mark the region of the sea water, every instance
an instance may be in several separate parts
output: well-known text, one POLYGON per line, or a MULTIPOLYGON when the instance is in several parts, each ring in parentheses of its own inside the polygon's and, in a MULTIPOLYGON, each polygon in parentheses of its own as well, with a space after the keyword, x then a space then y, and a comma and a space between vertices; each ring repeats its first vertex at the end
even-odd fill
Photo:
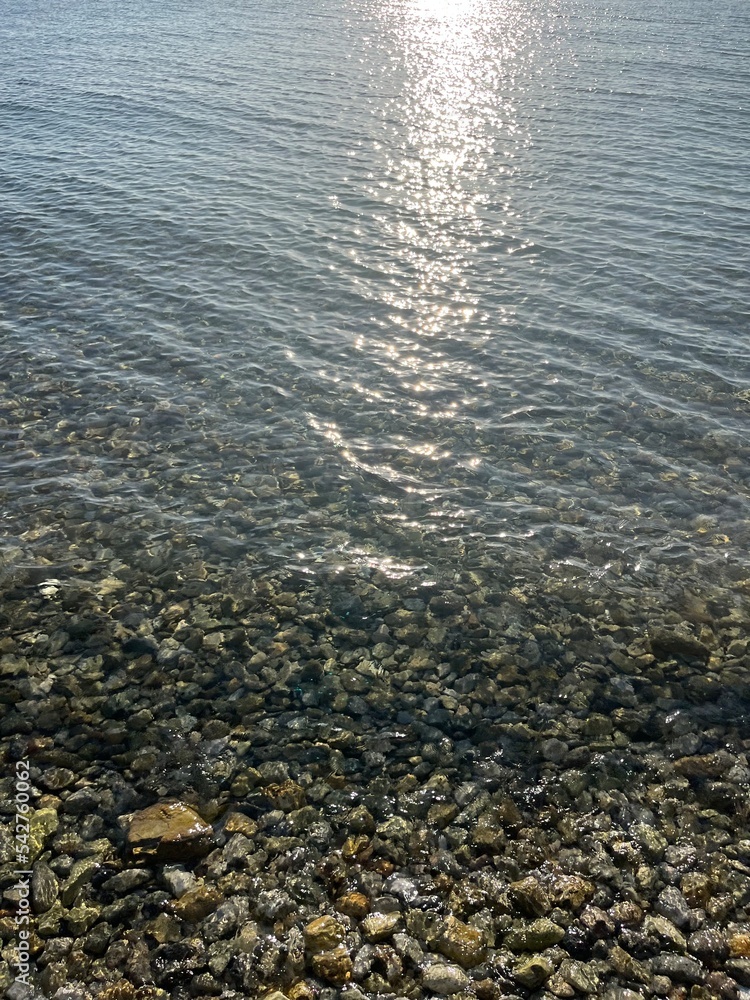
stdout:
POLYGON ((0 219, 2 578, 104 577, 136 567, 180 570, 199 559, 234 572, 276 568, 444 579, 463 571, 508 588, 533 584, 633 598, 648 592, 679 602, 686 593, 739 601, 749 587, 750 229, 749 173, 750 11, 740 0, 612 0, 347 0, 106 4, 67 0, 49 6, 6 0, 0 29, 0 219))

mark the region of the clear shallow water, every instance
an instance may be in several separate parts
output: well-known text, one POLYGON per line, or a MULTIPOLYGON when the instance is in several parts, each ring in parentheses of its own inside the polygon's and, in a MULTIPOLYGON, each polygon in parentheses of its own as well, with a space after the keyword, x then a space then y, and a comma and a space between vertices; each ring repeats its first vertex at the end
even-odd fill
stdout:
POLYGON ((3 16, 0 79, 0 269, 2 321, 3 564, 6 577, 34 566, 104 576, 124 565, 185 568, 199 558, 238 569, 275 565, 443 576, 470 570, 486 580, 580 587, 623 594, 747 591, 749 535, 750 216, 748 195, 750 14, 741 2, 551 4, 489 0, 289 3, 56 4, 42 18, 30 3, 10 0, 3 16))

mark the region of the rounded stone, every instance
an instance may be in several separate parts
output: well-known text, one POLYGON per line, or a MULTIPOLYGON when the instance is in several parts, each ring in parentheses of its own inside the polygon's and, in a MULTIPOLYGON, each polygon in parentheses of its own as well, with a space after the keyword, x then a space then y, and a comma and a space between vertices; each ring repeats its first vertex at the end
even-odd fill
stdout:
POLYGON ((442 996, 448 996, 459 992, 467 988, 470 981, 468 975, 458 966, 446 964, 436 964, 428 967, 423 974, 422 981, 424 988, 442 996))
POLYGON ((332 950, 344 940, 345 934, 345 928, 331 916, 322 916, 311 921, 304 929, 305 945, 310 952, 327 952, 332 950))
POLYGON ((128 848, 133 857, 152 857, 158 859, 180 860, 204 856, 214 845, 213 830, 193 809, 181 802, 158 803, 137 813, 132 817, 127 834, 128 848))

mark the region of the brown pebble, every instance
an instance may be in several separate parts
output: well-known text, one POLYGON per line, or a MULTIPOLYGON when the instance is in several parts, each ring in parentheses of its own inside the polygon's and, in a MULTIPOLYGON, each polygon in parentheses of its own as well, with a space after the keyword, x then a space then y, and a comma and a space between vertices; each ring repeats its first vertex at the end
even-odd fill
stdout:
POLYGON ((151 857, 161 860, 167 859, 178 860, 200 857, 206 854, 214 845, 213 830, 193 809, 181 802, 156 804, 135 814, 132 818, 127 833, 128 848, 134 857, 151 857))

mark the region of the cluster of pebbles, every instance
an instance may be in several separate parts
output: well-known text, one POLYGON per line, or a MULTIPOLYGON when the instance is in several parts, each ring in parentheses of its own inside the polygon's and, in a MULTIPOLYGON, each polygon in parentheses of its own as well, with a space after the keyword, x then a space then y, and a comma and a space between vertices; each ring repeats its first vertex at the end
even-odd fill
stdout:
POLYGON ((444 997, 466 1000, 665 997, 669 1000, 748 1000, 750 996, 750 651, 747 614, 740 609, 608 609, 598 603, 478 586, 469 573, 445 585, 354 574, 326 581, 270 574, 241 584, 201 566, 193 574, 67 582, 29 580, 6 585, 0 606, 0 736, 4 765, 0 843, 0 983, 11 1000, 45 996, 63 1000, 156 1000, 168 997, 312 1000, 444 997), (33 988, 14 982, 18 894, 14 840, 14 761, 29 761, 33 808, 30 825, 33 988))

